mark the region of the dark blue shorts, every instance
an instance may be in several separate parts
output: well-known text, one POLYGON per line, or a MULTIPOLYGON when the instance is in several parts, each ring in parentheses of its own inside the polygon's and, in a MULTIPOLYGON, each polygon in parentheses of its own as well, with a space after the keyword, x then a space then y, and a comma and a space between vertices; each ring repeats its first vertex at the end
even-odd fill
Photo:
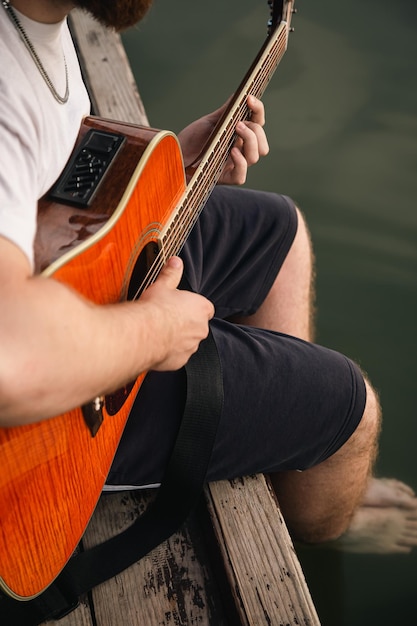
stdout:
MULTIPOLYGON (((232 187, 220 187, 215 189, 190 236, 182 253, 186 278, 194 291, 204 294, 214 303, 217 312, 211 326, 221 361, 224 385, 224 404, 207 479, 212 480, 231 478, 254 473, 308 468, 324 460, 340 448, 355 430, 363 414, 366 396, 364 381, 359 369, 349 359, 338 353, 284 334, 233 324, 226 319, 236 314, 252 314, 259 308, 269 291, 293 242, 297 227, 297 215, 292 201, 284 196, 232 187)), ((132 486, 159 484, 173 446, 184 407, 186 384, 184 370, 175 372, 150 372, 143 382, 128 422, 108 479, 107 485, 132 486)))

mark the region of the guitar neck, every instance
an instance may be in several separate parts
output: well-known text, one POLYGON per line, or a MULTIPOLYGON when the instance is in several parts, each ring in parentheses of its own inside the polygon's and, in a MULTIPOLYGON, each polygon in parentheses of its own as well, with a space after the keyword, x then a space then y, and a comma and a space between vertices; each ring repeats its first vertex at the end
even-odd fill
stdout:
POLYGON ((209 143, 201 158, 177 207, 161 233, 160 240, 160 245, 164 260, 178 253, 183 246, 200 213, 220 176, 236 137, 235 129, 238 122, 249 118, 250 112, 247 103, 248 96, 252 95, 261 98, 274 73, 287 49, 289 29, 289 8, 286 18, 270 33, 252 65, 236 91, 225 112, 214 130, 209 143))

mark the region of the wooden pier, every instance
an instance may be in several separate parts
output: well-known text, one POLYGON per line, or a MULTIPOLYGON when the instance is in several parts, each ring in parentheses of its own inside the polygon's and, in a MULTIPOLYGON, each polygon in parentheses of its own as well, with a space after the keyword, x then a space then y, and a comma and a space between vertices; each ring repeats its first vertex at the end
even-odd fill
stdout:
MULTIPOLYGON (((81 601, 79 607, 55 624, 67 626, 320 626, 319 620, 300 565, 273 491, 265 475, 257 475, 236 480, 212 483, 207 486, 199 508, 178 532, 140 561, 118 576, 97 587, 81 601)), ((95 114, 104 117, 148 126, 148 120, 119 35, 106 30, 85 14, 75 11, 71 15, 71 25, 95 114)), ((145 509, 153 493, 136 491, 103 494, 82 541, 84 550, 125 529, 145 509)))

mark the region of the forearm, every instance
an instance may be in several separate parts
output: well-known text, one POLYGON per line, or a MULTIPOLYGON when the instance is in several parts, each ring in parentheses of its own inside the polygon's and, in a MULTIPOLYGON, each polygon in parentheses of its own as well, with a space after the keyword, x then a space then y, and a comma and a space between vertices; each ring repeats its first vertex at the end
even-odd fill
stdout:
POLYGON ((136 377, 140 372, 148 369, 158 357, 157 343, 154 339, 158 326, 158 315, 145 316, 147 306, 136 303, 96 306, 86 301, 73 291, 51 279, 35 278, 28 281, 27 289, 18 289, 2 302, 0 340, 1 349, 0 362, 0 423, 4 425, 34 421, 62 413, 91 399, 97 395, 111 391, 136 377))

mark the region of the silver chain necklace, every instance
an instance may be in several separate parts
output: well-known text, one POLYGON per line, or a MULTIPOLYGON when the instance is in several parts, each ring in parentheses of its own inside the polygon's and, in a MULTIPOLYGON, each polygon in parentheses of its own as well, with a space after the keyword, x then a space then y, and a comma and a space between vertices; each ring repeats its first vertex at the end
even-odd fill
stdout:
POLYGON ((10 0, 1 0, 3 6, 11 21, 20 35, 21 38, 37 67, 40 73, 54 97, 60 104, 64 104, 68 101, 69 95, 69 84, 67 63, 64 52, 63 54, 65 70, 66 88, 64 96, 60 96, 56 90, 50 78, 36 52, 32 43, 26 33, 21 23, 14 10, 10 4, 10 0))

